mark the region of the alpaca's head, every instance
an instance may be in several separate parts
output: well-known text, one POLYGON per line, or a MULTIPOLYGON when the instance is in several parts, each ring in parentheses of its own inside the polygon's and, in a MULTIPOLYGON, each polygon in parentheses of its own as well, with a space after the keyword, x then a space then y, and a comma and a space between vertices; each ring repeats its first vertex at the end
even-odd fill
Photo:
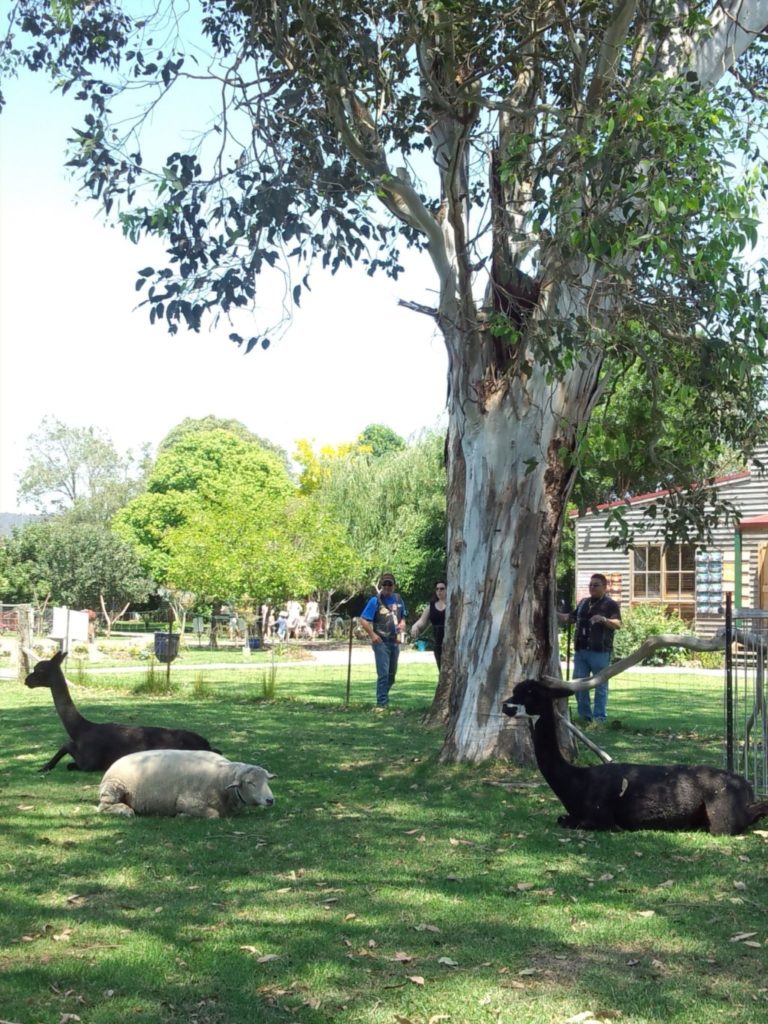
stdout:
POLYGON ((58 651, 51 659, 39 661, 25 679, 25 685, 30 688, 43 687, 51 687, 61 671, 61 666, 67 655, 66 652, 58 651))
POLYGON ((511 717, 526 715, 530 717, 539 716, 551 707, 552 702, 556 699, 565 698, 572 696, 572 691, 563 687, 550 686, 537 680, 529 679, 515 685, 511 696, 502 703, 502 712, 511 717))

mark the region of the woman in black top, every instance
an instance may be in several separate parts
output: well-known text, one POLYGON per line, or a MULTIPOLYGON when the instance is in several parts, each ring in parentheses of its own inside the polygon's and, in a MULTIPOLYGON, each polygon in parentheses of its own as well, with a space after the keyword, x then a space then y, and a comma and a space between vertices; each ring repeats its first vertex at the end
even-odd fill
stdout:
POLYGON ((446 600, 446 583, 438 580, 435 584, 435 596, 430 600, 429 604, 415 624, 411 627, 411 635, 414 640, 427 625, 431 625, 433 633, 434 655, 439 669, 441 665, 441 661, 445 624, 446 600))

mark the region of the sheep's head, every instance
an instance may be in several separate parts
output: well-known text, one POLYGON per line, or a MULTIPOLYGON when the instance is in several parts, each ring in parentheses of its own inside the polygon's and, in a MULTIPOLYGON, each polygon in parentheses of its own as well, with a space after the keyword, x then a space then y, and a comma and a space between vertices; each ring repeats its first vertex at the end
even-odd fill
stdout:
POLYGON ((233 791, 238 800, 244 805, 267 807, 273 806, 274 798, 268 780, 275 778, 273 774, 258 766, 245 765, 238 772, 236 779, 225 788, 233 791))
POLYGON ((51 659, 39 661, 25 679, 25 685, 31 688, 42 687, 46 687, 50 688, 53 684, 54 679, 59 678, 59 673, 63 662, 68 652, 58 651, 51 659))
POLYGON ((551 686, 540 681, 529 679, 515 685, 511 696, 502 703, 502 710, 504 714, 512 717, 525 715, 530 717, 539 716, 547 710, 555 699, 571 697, 573 690, 560 686, 551 686))

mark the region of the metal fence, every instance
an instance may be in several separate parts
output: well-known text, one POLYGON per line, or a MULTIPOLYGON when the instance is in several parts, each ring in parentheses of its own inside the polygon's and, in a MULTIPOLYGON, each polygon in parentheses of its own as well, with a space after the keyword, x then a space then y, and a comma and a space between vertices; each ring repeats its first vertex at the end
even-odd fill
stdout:
POLYGON ((733 614, 731 637, 726 636, 726 650, 731 650, 726 662, 724 713, 724 728, 726 739, 726 766, 747 777, 759 793, 768 793, 768 717, 766 706, 766 674, 768 662, 768 611, 736 609, 733 614))

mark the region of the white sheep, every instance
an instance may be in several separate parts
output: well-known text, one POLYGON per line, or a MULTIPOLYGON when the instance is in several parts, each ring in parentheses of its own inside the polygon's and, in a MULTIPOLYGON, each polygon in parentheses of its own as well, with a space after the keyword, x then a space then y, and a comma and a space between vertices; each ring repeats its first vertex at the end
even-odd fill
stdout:
POLYGON ((270 807, 275 800, 267 780, 275 777, 262 767, 231 761, 211 751, 193 750, 155 749, 129 754, 115 761, 104 775, 100 786, 98 811, 129 816, 139 815, 184 816, 215 818, 241 810, 244 806, 270 807))

